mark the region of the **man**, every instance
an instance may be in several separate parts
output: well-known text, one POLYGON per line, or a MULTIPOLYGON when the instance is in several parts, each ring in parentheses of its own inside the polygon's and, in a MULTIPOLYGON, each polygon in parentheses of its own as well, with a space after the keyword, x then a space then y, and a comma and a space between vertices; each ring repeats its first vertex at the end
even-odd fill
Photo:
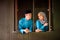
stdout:
POLYGON ((24 10, 23 12, 25 16, 25 17, 19 20, 19 24, 18 29, 19 27, 19 32, 21 32, 23 34, 27 33, 32 32, 32 28, 33 24, 32 19, 31 21, 32 14, 31 10, 24 10))

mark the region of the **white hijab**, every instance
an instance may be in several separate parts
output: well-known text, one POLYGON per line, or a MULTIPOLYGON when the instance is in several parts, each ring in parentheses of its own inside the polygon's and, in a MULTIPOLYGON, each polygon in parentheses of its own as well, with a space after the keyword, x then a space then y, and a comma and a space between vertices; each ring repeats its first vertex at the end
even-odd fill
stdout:
POLYGON ((43 25, 46 21, 47 23, 47 18, 45 13, 43 12, 38 12, 44 16, 44 21, 40 21, 43 25))

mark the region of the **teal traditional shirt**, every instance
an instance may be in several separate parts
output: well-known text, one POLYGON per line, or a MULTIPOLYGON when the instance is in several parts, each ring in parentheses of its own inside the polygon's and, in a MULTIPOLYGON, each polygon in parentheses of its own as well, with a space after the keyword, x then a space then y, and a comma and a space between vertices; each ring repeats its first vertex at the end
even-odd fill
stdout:
POLYGON ((36 23, 36 28, 42 30, 43 32, 48 31, 48 26, 45 26, 44 28, 44 24, 42 24, 40 20, 37 20, 36 23))
POLYGON ((33 23, 31 19, 30 20, 26 20, 26 18, 23 18, 20 20, 19 21, 18 28, 20 33, 21 31, 22 34, 26 33, 24 31, 24 29, 28 28, 30 31, 31 33, 32 31, 33 26, 32 28, 33 24, 33 23))

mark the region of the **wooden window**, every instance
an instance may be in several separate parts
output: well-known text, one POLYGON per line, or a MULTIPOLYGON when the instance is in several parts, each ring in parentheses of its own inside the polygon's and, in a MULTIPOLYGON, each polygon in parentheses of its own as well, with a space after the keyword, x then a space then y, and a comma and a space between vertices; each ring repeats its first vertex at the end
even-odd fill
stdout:
POLYGON ((14 3, 14 15, 15 13, 14 18, 14 31, 17 31, 18 29, 18 22, 20 18, 24 17, 24 13, 23 15, 22 12, 24 9, 31 9, 33 14, 31 15, 33 15, 32 20, 33 18, 33 32, 35 29, 34 30, 35 26, 35 23, 37 19, 37 18, 36 14, 40 11, 42 11, 46 12, 47 17, 49 26, 49 30, 50 32, 53 28, 52 17, 52 1, 50 0, 15 0, 14 3))

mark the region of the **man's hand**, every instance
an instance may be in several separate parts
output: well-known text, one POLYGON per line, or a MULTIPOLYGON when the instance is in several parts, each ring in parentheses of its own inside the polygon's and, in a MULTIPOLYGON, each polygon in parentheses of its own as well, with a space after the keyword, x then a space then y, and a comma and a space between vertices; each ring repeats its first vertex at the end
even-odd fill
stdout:
POLYGON ((35 32, 41 32, 43 30, 37 29, 36 28, 35 32))
POLYGON ((25 33, 29 33, 30 32, 29 29, 26 28, 24 31, 25 33))

